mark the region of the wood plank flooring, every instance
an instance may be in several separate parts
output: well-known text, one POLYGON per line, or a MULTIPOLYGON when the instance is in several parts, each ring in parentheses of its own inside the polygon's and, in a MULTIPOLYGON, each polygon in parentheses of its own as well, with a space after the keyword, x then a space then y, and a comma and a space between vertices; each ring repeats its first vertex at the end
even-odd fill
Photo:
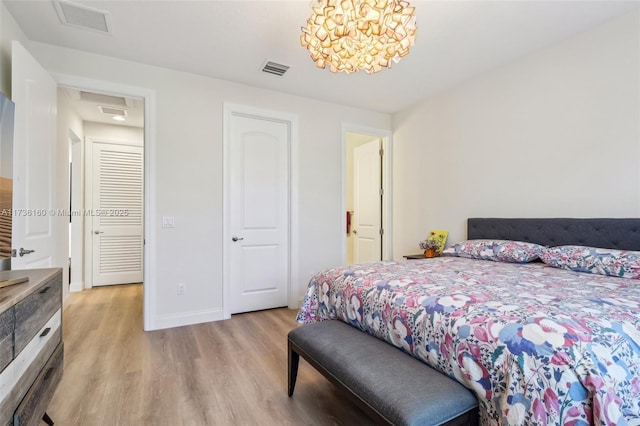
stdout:
POLYGON ((142 332, 142 285, 127 285, 98 288, 70 295, 69 304, 64 313, 65 364, 63 378, 47 411, 57 425, 109 426, 116 425, 363 425, 372 423, 345 395, 301 359, 296 389, 292 399, 287 396, 287 367, 286 334, 296 326, 294 310, 280 309, 235 315, 229 320, 150 332, 142 332))

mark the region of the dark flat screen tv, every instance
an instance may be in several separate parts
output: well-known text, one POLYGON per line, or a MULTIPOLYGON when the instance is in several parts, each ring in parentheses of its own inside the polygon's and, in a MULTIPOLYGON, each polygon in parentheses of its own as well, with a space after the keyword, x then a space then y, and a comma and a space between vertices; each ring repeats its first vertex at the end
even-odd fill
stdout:
POLYGON ((0 270, 9 270, 11 266, 12 230, 12 208, 13 186, 13 150, 15 105, 11 100, 0 92, 0 270))

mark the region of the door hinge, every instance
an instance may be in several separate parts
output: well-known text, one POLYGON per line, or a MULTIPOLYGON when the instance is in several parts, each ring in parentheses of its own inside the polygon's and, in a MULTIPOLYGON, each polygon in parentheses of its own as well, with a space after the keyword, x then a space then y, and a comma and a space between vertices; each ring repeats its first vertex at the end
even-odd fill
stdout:
POLYGON ((380 156, 382 157, 384 154, 384 149, 382 148, 380 148, 379 153, 380 156))
POLYGON ((380 188, 379 191, 379 195, 382 196, 384 195, 384 189, 380 188))
POLYGON ((381 228, 379 231, 379 233, 381 236, 384 235, 384 230, 381 228))

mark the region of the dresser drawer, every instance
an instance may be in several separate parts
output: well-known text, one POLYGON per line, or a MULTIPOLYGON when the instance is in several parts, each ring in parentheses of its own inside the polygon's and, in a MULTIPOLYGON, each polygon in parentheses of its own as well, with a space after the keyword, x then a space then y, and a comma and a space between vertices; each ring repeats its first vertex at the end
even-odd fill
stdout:
POLYGON ((15 408, 15 402, 12 396, 12 392, 14 388, 16 380, 15 375, 15 369, 13 363, 10 363, 0 374, 0 426, 2 425, 11 419, 15 408))
POLYGON ((60 308, 40 330, 38 334, 33 338, 25 348, 0 375, 0 380, 4 385, 4 396, 0 403, 0 426, 8 419, 12 419, 16 407, 23 399, 40 373, 54 352, 61 342, 62 331, 61 326, 61 310, 60 308))
POLYGON ((45 283, 24 299, 15 305, 15 321, 16 327, 15 331, 14 350, 15 358, 49 320, 56 311, 60 308, 62 287, 61 280, 61 273, 57 275, 45 283))
POLYGON ((12 307, 1 314, 0 315, 0 371, 1 373, 13 358, 14 345, 13 344, 14 314, 14 307, 12 307))
POLYGON ((16 410, 14 417, 14 424, 22 426, 35 426, 39 425, 42 418, 62 376, 63 368, 63 345, 61 342, 56 348, 49 360, 40 373, 24 398, 16 410))
POLYGON ((40 371, 53 351, 61 340, 61 322, 62 312, 59 308, 58 311, 47 321, 19 355, 14 359, 16 379, 20 380, 24 376, 28 376, 27 383, 31 383, 35 378, 38 371, 40 371))

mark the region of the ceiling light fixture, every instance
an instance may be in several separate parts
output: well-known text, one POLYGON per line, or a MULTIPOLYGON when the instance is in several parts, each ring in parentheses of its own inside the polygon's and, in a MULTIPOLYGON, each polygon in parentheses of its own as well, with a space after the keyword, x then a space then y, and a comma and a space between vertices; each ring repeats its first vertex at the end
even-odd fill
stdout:
POLYGON ((408 2, 403 0, 314 0, 312 4, 313 13, 307 21, 307 28, 301 27, 303 33, 300 38, 301 45, 307 49, 319 68, 325 68, 328 64, 332 72, 355 72, 362 69, 369 74, 379 72, 383 67, 390 68, 392 59, 396 63, 409 53, 409 48, 414 45, 416 28, 414 12, 415 8, 410 6, 408 2))
POLYGON ((113 120, 120 121, 124 121, 126 120, 124 116, 117 115, 113 117, 113 120))

